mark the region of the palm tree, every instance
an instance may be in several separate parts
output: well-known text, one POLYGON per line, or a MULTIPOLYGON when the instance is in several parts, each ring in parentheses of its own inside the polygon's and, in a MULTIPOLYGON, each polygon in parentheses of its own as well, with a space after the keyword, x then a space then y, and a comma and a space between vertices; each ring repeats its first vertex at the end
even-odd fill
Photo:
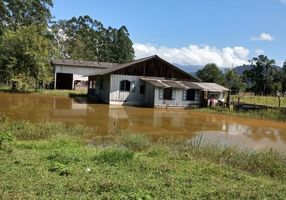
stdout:
POLYGON ((250 61, 253 65, 254 66, 252 70, 253 71, 256 78, 256 88, 262 93, 265 95, 272 91, 268 91, 273 80, 273 76, 275 69, 274 67, 275 61, 274 59, 270 59, 266 56, 264 55, 260 55, 257 57, 255 57, 251 60, 250 61))

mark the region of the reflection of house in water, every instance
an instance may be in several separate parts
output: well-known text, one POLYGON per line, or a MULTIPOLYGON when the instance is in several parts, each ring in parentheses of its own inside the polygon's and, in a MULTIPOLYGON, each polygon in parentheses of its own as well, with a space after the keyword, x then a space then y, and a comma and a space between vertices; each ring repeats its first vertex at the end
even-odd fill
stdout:
POLYGON ((204 117, 204 120, 191 116, 189 112, 182 110, 172 110, 143 108, 137 108, 127 107, 116 105, 110 105, 108 113, 109 113, 109 130, 115 127, 113 126, 115 125, 122 129, 129 129, 136 132, 143 132, 149 134, 161 135, 165 135, 184 136, 182 135, 190 136, 195 134, 200 131, 205 129, 208 130, 208 129, 215 130, 220 129, 221 124, 213 123, 201 123, 206 121, 204 117))
POLYGON ((53 113, 51 114, 51 118, 54 120, 56 120, 64 122, 72 122, 77 123, 75 122, 80 122, 84 121, 84 118, 87 117, 87 109, 88 105, 85 103, 77 103, 79 102, 75 99, 58 98, 54 98, 53 107, 54 105, 53 113))

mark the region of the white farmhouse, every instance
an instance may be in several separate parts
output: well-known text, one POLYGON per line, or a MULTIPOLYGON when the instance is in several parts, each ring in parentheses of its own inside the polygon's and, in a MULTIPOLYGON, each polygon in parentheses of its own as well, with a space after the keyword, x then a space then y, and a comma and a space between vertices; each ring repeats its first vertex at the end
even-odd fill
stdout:
POLYGON ((203 83, 196 77, 180 69, 155 55, 150 57, 145 58, 122 64, 113 64, 97 70, 88 76, 89 85, 88 94, 89 96, 107 104, 131 105, 155 107, 183 107, 198 106, 213 102, 214 99, 222 98, 223 94, 228 91, 228 89, 215 83, 203 83))

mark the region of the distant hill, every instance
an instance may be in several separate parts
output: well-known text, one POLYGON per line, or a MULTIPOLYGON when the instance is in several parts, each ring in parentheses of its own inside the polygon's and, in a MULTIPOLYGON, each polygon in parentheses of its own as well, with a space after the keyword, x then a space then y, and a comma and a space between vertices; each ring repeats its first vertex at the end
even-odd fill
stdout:
POLYGON ((197 65, 180 65, 176 64, 176 66, 177 66, 181 69, 189 73, 194 74, 199 70, 203 68, 203 66, 197 65))
MULTIPOLYGON (((242 75, 244 71, 251 70, 252 69, 252 65, 241 65, 243 66, 238 66, 234 68, 234 70, 237 74, 242 75)), ((281 67, 276 65, 274 66, 277 70, 281 70, 281 67)))
POLYGON ((244 71, 251 70, 252 69, 252 65, 241 65, 243 66, 238 66, 234 68, 234 70, 237 74, 242 75, 244 71))

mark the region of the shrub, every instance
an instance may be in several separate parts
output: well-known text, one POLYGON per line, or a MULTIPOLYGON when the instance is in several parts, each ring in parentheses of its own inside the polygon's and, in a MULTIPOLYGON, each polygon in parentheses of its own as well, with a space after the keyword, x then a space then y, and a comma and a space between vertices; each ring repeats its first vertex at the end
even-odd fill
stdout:
POLYGON ((4 147, 4 143, 9 142, 14 140, 14 138, 10 132, 0 132, 0 149, 1 151, 4 147))
POLYGON ((29 76, 22 74, 18 74, 20 75, 17 75, 13 78, 11 79, 12 85, 12 91, 17 92, 27 92, 32 89, 35 88, 35 79, 29 76))

